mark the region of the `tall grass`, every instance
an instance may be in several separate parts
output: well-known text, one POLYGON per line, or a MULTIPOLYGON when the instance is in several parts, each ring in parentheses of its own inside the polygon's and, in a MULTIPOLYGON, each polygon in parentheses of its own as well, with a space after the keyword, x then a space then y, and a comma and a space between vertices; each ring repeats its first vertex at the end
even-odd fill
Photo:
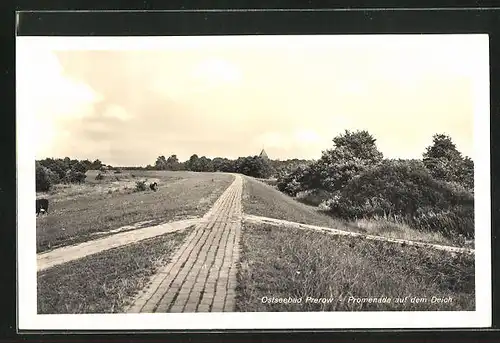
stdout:
POLYGON ((366 240, 362 238, 325 235, 321 233, 289 228, 278 228, 266 225, 245 225, 242 231, 242 245, 241 264, 238 275, 237 311, 412 311, 475 310, 474 257, 463 254, 458 254, 412 246, 403 246, 386 242, 366 240), (303 299, 301 303, 270 303, 261 301, 263 297, 303 299), (350 298, 360 299, 371 297, 392 299, 390 303, 374 303, 349 301, 350 298), (332 299, 329 303, 306 302, 306 297, 332 299), (452 300, 447 303, 432 301, 433 297, 452 300), (427 300, 420 302, 412 302, 411 298, 427 300), (396 304, 397 298, 407 300, 396 304))
POLYGON ((56 266, 38 273, 37 278, 37 293, 38 313, 43 314, 94 313, 106 313, 121 312, 131 297, 148 284, 150 277, 156 273, 160 267, 168 263, 171 254, 192 230, 191 227, 184 230, 141 241, 137 243, 113 249, 56 266))

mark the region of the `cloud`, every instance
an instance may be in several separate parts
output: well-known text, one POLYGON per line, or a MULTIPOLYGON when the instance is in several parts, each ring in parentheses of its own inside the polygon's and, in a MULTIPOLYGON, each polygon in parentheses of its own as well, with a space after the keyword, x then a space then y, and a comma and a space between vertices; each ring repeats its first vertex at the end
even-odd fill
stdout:
POLYGON ((132 120, 133 116, 127 112, 128 111, 121 106, 112 104, 108 105, 103 115, 106 117, 111 118, 116 118, 120 120, 125 121, 132 120))
POLYGON ((321 139, 320 138, 320 137, 315 131, 311 130, 299 130, 295 132, 295 138, 298 142, 302 142, 306 143, 315 142, 321 139))
POLYGON ((199 155, 236 157, 257 154, 263 146, 272 158, 317 158, 321 151, 330 147, 332 138, 346 129, 366 129, 374 135, 386 156, 420 156, 433 133, 447 131, 466 154, 472 151, 473 91, 474 54, 465 54, 468 47, 455 43, 424 42, 421 38, 388 41, 383 44, 381 38, 361 44, 354 39, 339 44, 332 38, 282 38, 289 43, 281 43, 275 38, 265 38, 260 45, 258 38, 241 37, 237 40, 217 40, 202 44, 184 44, 189 48, 170 48, 151 50, 64 50, 39 52, 32 49, 18 57, 19 76, 25 80, 17 85, 24 113, 37 113, 41 130, 39 139, 44 147, 37 154, 41 156, 73 156, 92 159, 96 158, 116 164, 152 164, 158 155, 177 154, 182 161, 194 153, 199 155), (451 56, 454 60, 451 67, 445 63, 451 56))
POLYGON ((68 78, 63 75, 63 69, 55 53, 47 49, 35 48, 19 43, 17 49, 16 62, 17 66, 16 75, 17 99, 18 99, 17 108, 18 115, 34 118, 37 137, 37 154, 48 154, 58 150, 58 139, 64 122, 77 121, 90 113, 94 102, 99 101, 102 97, 85 82, 68 78))
POLYGON ((288 135, 278 132, 266 132, 257 136, 256 136, 254 140, 256 144, 260 144, 264 147, 269 148, 288 148, 292 145, 292 141, 288 135))
POLYGON ((210 58, 204 60, 196 65, 191 72, 191 76, 212 87, 217 85, 229 83, 232 84, 238 82, 242 77, 241 72, 238 67, 231 63, 222 59, 214 58, 210 58))

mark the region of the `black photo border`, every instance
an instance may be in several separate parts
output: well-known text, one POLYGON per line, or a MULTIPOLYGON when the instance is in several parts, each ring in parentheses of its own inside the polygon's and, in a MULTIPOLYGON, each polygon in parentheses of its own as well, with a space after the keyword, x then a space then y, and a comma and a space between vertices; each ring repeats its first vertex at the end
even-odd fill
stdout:
POLYGON ((9 11, 3 11, 0 23, 7 33, 2 36, 3 46, 8 47, 0 55, 5 62, 1 78, 9 109, 3 118, 2 146, 5 151, 0 181, 0 218, 2 253, 2 318, 0 322, 0 340, 13 341, 33 340, 50 342, 95 340, 100 342, 189 340, 230 341, 246 339, 257 341, 290 338, 300 341, 308 340, 363 341, 370 340, 414 342, 448 339, 453 342, 474 341, 481 336, 484 341, 496 341, 500 320, 499 296, 495 290, 500 289, 498 273, 498 229, 500 206, 498 187, 500 154, 499 143, 495 130, 500 127, 500 7, 493 7, 496 1, 456 1, 452 4, 432 4, 428 1, 409 1, 402 3, 387 1, 372 5, 364 4, 360 1, 314 2, 271 1, 259 4, 243 1, 239 4, 219 0, 216 5, 203 1, 192 2, 189 6, 181 1, 142 1, 132 4, 116 1, 86 3, 72 2, 47 1, 42 4, 26 0, 20 1, 9 11), (429 34, 462 33, 488 33, 490 38, 490 106, 492 249, 492 327, 483 329, 357 330, 257 330, 142 331, 134 333, 103 331, 41 332, 17 331, 16 238, 16 167, 15 110, 15 35, 30 36, 118 36, 197 35, 284 34, 386 34, 422 33, 429 34), (15 11, 22 11, 18 17, 15 11))

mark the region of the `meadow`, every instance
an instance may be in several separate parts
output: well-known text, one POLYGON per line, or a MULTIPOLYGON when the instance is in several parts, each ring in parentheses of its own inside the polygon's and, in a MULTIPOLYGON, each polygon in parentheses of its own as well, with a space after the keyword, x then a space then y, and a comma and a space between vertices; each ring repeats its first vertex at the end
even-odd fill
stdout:
POLYGON ((181 231, 145 240, 129 245, 113 249, 60 265, 38 273, 37 278, 37 293, 38 313, 43 314, 66 313, 106 313, 121 312, 131 298, 140 290, 146 287, 151 276, 160 268, 169 262, 169 257, 192 230, 191 227, 181 231))
POLYGON ((218 173, 199 173, 183 171, 122 171, 121 173, 107 172, 102 180, 96 180, 97 172, 90 169, 87 173, 86 182, 79 184, 55 184, 49 192, 37 193, 37 197, 49 198, 50 203, 49 214, 38 216, 36 229, 37 243, 37 252, 41 252, 61 246, 77 243, 95 238, 98 232, 101 238, 107 231, 136 223, 145 222, 148 226, 166 222, 202 216, 231 183, 234 177, 228 174, 218 173), (136 191, 136 181, 157 182, 159 187, 156 192, 148 188, 144 191, 136 191))
POLYGON ((371 241, 356 237, 333 236, 311 231, 262 225, 244 224, 241 239, 242 250, 238 275, 236 310, 241 312, 348 311, 469 311, 475 310, 474 281, 474 256, 459 254, 376 241, 371 241), (271 299, 301 299, 301 303, 272 303, 271 299), (308 301, 307 297, 326 300, 308 301), (369 302, 369 298, 379 299, 369 302), (397 302, 397 298, 404 300, 397 302))

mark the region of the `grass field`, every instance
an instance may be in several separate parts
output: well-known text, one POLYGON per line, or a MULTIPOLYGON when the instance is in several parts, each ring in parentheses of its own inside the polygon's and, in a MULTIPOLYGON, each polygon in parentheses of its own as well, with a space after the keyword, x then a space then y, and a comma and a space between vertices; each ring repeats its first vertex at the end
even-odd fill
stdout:
POLYGON ((138 291, 146 286, 149 279, 156 271, 160 267, 168 263, 169 256, 193 228, 189 228, 185 230, 142 241, 138 243, 110 250, 61 265, 52 268, 38 273, 37 282, 37 290, 38 313, 43 314, 66 313, 109 313, 122 311, 128 300, 138 291))
POLYGON ((304 230, 280 228, 264 225, 253 225, 245 224, 242 231, 242 251, 239 271, 236 304, 237 311, 263 311, 267 312, 282 311, 387 311, 463 310, 473 311, 475 307, 474 282, 474 257, 383 242, 365 240, 361 238, 334 236, 304 230), (262 297, 301 299, 301 303, 262 303, 262 297), (448 303, 436 302, 436 298, 450 300, 448 303), (376 301, 368 302, 368 297, 377 297, 376 301), (396 303, 398 297, 402 299, 401 303, 396 303))
POLYGON ((448 245, 455 245, 453 241, 438 232, 434 232, 418 231, 404 224, 394 223, 384 219, 374 220, 376 219, 368 220, 364 219, 353 221, 347 221, 334 218, 323 212, 317 207, 307 205, 294 199, 282 193, 275 188, 269 185, 249 177, 245 177, 243 196, 243 209, 246 214, 268 217, 312 225, 328 227, 340 230, 357 232, 366 234, 383 236, 387 237, 448 245))
POLYGON ((101 232, 144 221, 152 221, 148 225, 162 222, 178 220, 196 216, 202 216, 231 183, 234 177, 228 174, 161 171, 127 171, 120 174, 107 173, 104 180, 95 180, 96 171, 88 171, 86 183, 79 185, 58 185, 49 193, 39 193, 38 197, 47 197, 50 201, 49 214, 37 217, 37 253, 59 246, 71 244, 88 240, 92 233, 101 232), (134 192, 135 182, 143 179, 149 182, 157 181, 160 189, 156 192, 148 190, 140 192, 134 192))

